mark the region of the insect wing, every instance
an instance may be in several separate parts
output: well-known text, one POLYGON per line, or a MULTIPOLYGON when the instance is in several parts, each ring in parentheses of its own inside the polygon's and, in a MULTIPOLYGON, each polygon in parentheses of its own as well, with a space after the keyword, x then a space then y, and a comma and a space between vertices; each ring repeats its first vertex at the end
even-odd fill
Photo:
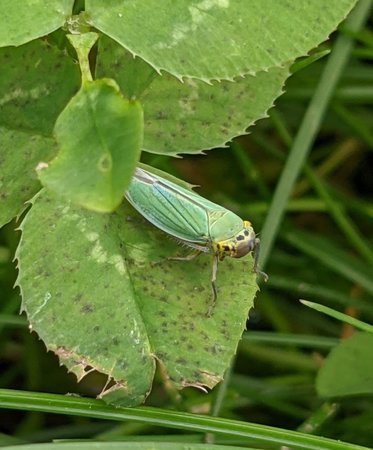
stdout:
POLYGON ((210 239, 215 242, 222 241, 232 238, 236 236, 243 231, 244 224, 241 218, 231 211, 225 210, 223 214, 219 211, 209 211, 208 215, 210 239))
POLYGON ((206 210, 203 206, 203 198, 175 184, 141 169, 137 168, 131 182, 125 195, 127 199, 137 211, 141 213, 148 221, 170 235, 186 242, 198 244, 204 247, 208 245, 209 241, 208 218, 206 210), (202 202, 196 202, 195 197, 202 200, 202 202))

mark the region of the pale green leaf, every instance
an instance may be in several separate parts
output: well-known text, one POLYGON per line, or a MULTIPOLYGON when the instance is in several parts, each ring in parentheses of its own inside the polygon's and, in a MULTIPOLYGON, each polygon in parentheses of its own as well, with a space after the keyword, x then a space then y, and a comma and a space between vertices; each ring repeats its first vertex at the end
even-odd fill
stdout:
POLYGON ((236 136, 246 133, 246 129, 260 118, 266 117, 268 109, 272 106, 275 99, 282 93, 282 89, 288 74, 288 67, 271 69, 267 72, 260 72, 254 77, 239 78, 234 82, 215 82, 211 85, 194 79, 185 79, 183 83, 168 74, 160 76, 147 64, 139 58, 135 58, 117 44, 105 37, 100 37, 97 64, 97 75, 113 77, 117 82, 126 96, 140 98, 144 108, 144 150, 151 152, 172 155, 180 153, 197 153, 202 150, 225 146, 225 144, 236 136))
POLYGON ((211 318, 206 315, 211 299, 211 255, 203 254, 191 261, 170 261, 165 257, 189 252, 144 220, 125 202, 114 214, 104 215, 77 208, 43 191, 36 198, 22 225, 22 237, 17 254, 19 269, 18 283, 22 290, 23 306, 32 327, 44 341, 48 349, 54 351, 65 365, 81 379, 92 367, 112 378, 114 388, 101 394, 106 401, 129 405, 141 403, 150 390, 156 359, 177 388, 188 386, 212 387, 221 379, 235 352, 245 326, 248 311, 252 306, 257 287, 250 257, 239 260, 226 259, 219 265, 217 281, 218 299, 211 318))
POLYGON ((160 2, 156 0, 127 0, 127 2, 86 0, 86 9, 92 25, 118 42, 133 54, 138 55, 158 71, 165 70, 177 77, 199 78, 206 81, 211 80, 230 79, 247 74, 253 74, 271 67, 279 67, 298 57, 306 54, 313 48, 326 39, 329 35, 346 16, 356 2, 355 0, 299 0, 291 2, 287 0, 180 0, 164 0, 160 2))
POLYGON ((20 1, 6 0, 2 0, 0 4, 0 47, 7 46, 18 46, 37 38, 48 34, 54 31, 63 25, 68 17, 72 12, 74 0, 53 0, 51 3, 44 0, 24 0, 20 1))
POLYGON ((99 80, 92 82, 84 82, 79 92, 69 103, 56 122, 55 133, 59 148, 58 156, 46 167, 39 171, 39 176, 43 184, 60 195, 78 204, 93 210, 107 212, 114 210, 120 203, 126 187, 130 181, 137 162, 139 158, 143 132, 142 111, 140 104, 136 101, 130 101, 122 97, 115 83, 111 80, 99 80))

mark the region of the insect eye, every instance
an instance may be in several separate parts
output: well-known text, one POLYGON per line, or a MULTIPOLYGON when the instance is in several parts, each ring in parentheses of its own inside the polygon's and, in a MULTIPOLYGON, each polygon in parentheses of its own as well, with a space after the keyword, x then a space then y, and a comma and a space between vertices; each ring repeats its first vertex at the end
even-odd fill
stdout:
POLYGON ((234 256, 236 258, 240 258, 246 255, 252 251, 254 249, 255 245, 255 238, 252 239, 239 242, 235 250, 236 250, 234 256))

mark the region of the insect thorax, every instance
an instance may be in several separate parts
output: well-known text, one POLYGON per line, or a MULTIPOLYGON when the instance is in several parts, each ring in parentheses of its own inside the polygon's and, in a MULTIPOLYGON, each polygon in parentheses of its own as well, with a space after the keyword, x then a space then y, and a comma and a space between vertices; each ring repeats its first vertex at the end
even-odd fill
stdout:
POLYGON ((243 223, 244 227, 237 235, 225 240, 220 241, 212 243, 213 251, 216 252, 221 260, 226 256, 237 258, 242 257, 254 250, 256 240, 256 236, 254 231, 249 221, 244 221, 243 223))

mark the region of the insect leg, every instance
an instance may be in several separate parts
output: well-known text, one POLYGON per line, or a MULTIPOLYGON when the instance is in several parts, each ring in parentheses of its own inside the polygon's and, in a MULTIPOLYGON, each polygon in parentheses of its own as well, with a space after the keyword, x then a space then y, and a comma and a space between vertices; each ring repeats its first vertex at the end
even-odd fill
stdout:
POLYGON ((253 272, 261 276, 264 280, 266 283, 268 280, 268 276, 266 273, 259 270, 258 269, 258 262, 260 250, 260 240, 261 239, 257 238, 255 240, 253 252, 254 265, 253 266, 253 272))
POLYGON ((201 251, 197 249, 194 249, 191 253, 185 256, 173 256, 167 257, 167 260, 172 260, 185 261, 189 261, 193 259, 201 253, 201 251))
POLYGON ((211 285, 213 297, 211 304, 210 304, 207 312, 207 316, 211 318, 212 312, 216 303, 217 298, 216 279, 217 270, 219 258, 219 254, 214 254, 212 260, 212 266, 211 281, 211 285))
POLYGON ((165 261, 175 260, 182 261, 189 261, 193 259, 201 253, 201 250, 195 249, 191 252, 191 253, 185 256, 169 256, 157 261, 154 261, 150 264, 153 266, 160 264, 165 261))

